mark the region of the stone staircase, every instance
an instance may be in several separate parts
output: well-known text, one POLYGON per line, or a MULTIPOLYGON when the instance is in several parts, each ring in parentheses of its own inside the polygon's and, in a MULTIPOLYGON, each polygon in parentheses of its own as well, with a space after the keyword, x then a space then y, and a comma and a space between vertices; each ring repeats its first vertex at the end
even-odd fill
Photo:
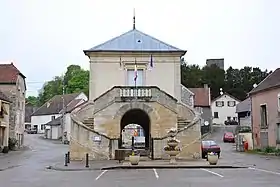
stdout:
POLYGON ((192 120, 189 120, 178 117, 177 120, 177 127, 178 129, 182 129, 186 127, 191 121, 192 120))
POLYGON ((94 129, 94 118, 93 117, 89 117, 83 120, 83 124, 84 124, 88 127, 92 129, 94 129))

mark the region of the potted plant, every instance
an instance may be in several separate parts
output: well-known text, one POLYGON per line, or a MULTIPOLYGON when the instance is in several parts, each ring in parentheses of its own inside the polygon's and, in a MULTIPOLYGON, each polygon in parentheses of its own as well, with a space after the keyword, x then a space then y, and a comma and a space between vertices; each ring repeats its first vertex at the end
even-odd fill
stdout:
POLYGON ((3 153, 8 153, 9 151, 9 147, 8 146, 4 146, 2 152, 3 153))
POLYGON ((207 154, 207 159, 210 165, 216 165, 218 161, 219 158, 217 153, 213 152, 211 152, 207 154))
POLYGON ((135 153, 133 150, 131 155, 129 155, 129 160, 132 166, 133 165, 138 165, 138 164, 140 160, 140 156, 135 154, 135 153))

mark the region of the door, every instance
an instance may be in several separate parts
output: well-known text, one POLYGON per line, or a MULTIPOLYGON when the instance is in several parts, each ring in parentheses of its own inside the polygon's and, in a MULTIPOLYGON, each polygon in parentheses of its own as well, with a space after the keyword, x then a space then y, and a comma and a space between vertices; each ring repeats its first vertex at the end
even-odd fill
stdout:
POLYGON ((260 132, 260 138, 261 148, 264 148, 268 147, 269 143, 268 145, 268 132, 260 132))

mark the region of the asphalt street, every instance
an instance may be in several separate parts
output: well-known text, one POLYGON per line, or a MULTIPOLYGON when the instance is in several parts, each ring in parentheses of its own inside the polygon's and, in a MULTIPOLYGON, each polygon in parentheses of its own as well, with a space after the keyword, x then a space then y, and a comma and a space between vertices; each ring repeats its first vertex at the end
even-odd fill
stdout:
POLYGON ((65 152, 67 151, 67 146, 58 143, 54 141, 43 140, 36 135, 26 135, 26 144, 30 146, 30 150, 24 151, 21 153, 12 153, 4 156, 0 156, 0 169, 7 168, 0 172, 0 187, 47 187, 51 186, 70 187, 113 187, 150 186, 154 185, 161 186, 171 186, 198 187, 213 186, 217 187, 222 186, 233 187, 240 186, 252 186, 257 187, 261 186, 278 187, 280 183, 280 171, 277 169, 280 168, 280 159, 276 158, 267 158, 257 155, 251 155, 235 152, 232 144, 224 144, 221 140, 224 129, 215 132, 211 138, 215 140, 221 145, 223 153, 221 158, 229 162, 238 162, 250 166, 250 168, 240 169, 159 169, 137 170, 117 170, 101 171, 97 170, 93 171, 57 171, 45 169, 45 166, 61 161, 65 152))

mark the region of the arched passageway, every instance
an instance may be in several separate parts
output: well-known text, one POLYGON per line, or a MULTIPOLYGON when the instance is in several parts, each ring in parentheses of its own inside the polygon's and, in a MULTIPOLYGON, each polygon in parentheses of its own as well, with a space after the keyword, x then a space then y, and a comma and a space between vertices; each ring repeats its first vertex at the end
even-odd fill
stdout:
POLYGON ((133 133, 133 131, 137 131, 137 137, 135 138, 135 142, 134 142, 136 146, 139 145, 143 144, 142 148, 149 149, 150 141, 150 119, 148 114, 144 111, 140 109, 132 109, 128 111, 127 111, 122 117, 120 124, 120 130, 121 137, 119 145, 121 145, 119 147, 125 148, 124 144, 126 144, 124 134, 127 130, 131 132, 130 134, 131 137, 133 133), (146 142, 141 142, 143 138, 146 142), (136 141, 140 141, 140 142, 138 142, 136 141))

